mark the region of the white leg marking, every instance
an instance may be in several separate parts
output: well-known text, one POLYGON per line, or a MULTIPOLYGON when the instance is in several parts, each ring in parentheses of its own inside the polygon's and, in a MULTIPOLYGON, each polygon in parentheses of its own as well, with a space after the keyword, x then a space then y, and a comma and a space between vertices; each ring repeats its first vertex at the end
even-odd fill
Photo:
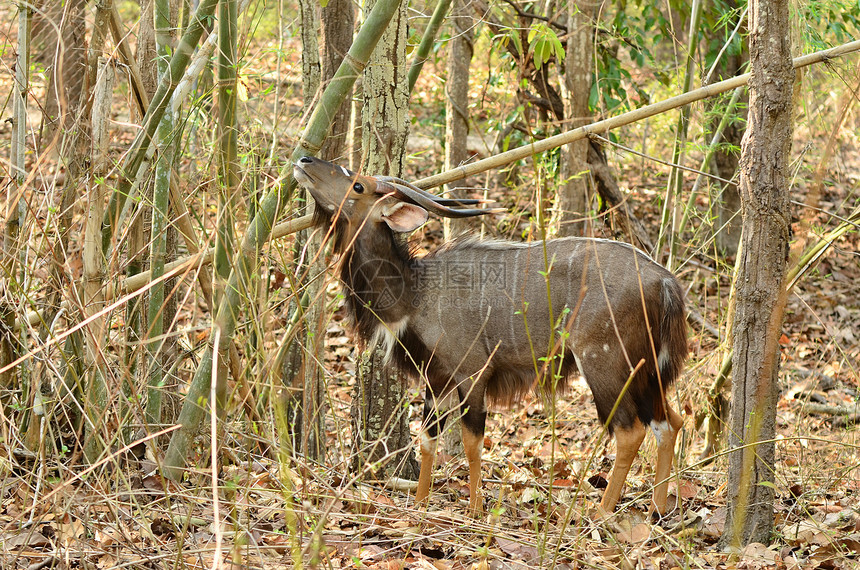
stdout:
POLYGON ((420 435, 420 447, 422 452, 430 454, 434 453, 434 448, 436 443, 436 439, 429 437, 426 433, 422 432, 420 435))
POLYGON ((672 429, 667 420, 660 422, 652 421, 649 426, 654 434, 657 442, 658 447, 662 444, 665 434, 669 433, 672 429))

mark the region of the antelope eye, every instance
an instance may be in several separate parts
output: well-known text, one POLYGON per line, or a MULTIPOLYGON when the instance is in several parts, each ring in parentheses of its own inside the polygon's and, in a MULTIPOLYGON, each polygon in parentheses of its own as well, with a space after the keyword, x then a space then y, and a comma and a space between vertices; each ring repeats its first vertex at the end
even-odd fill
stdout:
POLYGON ((364 187, 360 182, 356 182, 353 186, 353 190, 358 193, 360 194, 364 192, 364 187))

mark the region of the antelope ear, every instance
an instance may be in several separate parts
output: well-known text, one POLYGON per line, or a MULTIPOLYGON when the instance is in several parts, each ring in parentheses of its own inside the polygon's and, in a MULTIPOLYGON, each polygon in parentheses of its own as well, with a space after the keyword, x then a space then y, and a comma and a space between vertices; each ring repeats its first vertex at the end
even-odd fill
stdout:
POLYGON ((382 219, 393 231, 400 232, 410 232, 418 228, 426 222, 428 218, 428 212, 419 206, 408 203, 398 201, 393 204, 384 206, 382 210, 382 219))

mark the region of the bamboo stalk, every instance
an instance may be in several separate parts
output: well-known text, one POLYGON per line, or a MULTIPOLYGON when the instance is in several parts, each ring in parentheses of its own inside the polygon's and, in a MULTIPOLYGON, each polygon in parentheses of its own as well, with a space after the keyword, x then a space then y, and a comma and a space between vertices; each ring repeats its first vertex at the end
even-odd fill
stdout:
POLYGON ((420 74, 422 68, 431 50, 439 30, 451 5, 452 0, 439 0, 429 21, 425 30, 414 57, 408 73, 408 91, 411 93, 420 74))
MULTIPOLYGON (((162 388, 164 381, 162 348, 164 344, 164 320, 165 282, 159 278, 163 275, 167 256, 167 234, 169 215, 169 201, 174 146, 173 137, 175 111, 171 108, 161 118, 156 134, 156 157, 152 208, 150 250, 150 274, 155 281, 150 290, 147 315, 147 352, 149 357, 147 398, 145 409, 145 420, 149 430, 156 430, 161 421, 162 388)), ((168 0, 155 0, 155 32, 158 75, 161 79, 169 72, 170 8, 168 0)))
POLYGON ((219 114, 217 124, 218 148, 218 210, 216 234, 215 273, 221 279, 226 279, 230 273, 230 258, 234 250, 236 210, 238 203, 239 179, 237 159, 238 136, 236 123, 237 87, 237 38, 238 32, 236 0, 220 0, 218 11, 218 37, 217 78, 218 110, 219 114))
POLYGON ((738 87, 734 91, 730 99, 718 125, 714 132, 710 143, 699 168, 699 172, 692 188, 684 210, 682 219, 678 225, 677 234, 679 235, 683 233, 689 220, 691 212, 693 208, 695 198, 702 181, 705 177, 702 173, 707 172, 711 161, 717 150, 718 146, 722 139, 722 135, 733 113, 743 91, 743 87, 738 87))
MULTIPOLYGON (((674 165, 680 165, 684 159, 685 147, 687 142, 691 104, 686 104, 681 107, 677 122, 670 171, 662 210, 660 227, 657 242, 652 253, 659 263, 662 259, 662 251, 664 242, 668 240, 669 246, 669 257, 665 266, 671 269, 674 263, 676 244, 677 209, 683 178, 682 170, 674 165)), ((699 36, 698 30, 701 14, 702 0, 693 0, 688 38, 687 52, 683 92, 690 91, 695 73, 695 54, 699 36)))
POLYGON ((86 391, 84 410, 87 420, 84 454, 89 463, 95 463, 104 451, 105 440, 102 430, 103 419, 106 413, 108 394, 103 365, 107 326, 106 315, 101 314, 105 304, 104 294, 105 260, 100 246, 101 226, 107 189, 105 177, 108 168, 109 124, 115 75, 113 63, 100 56, 98 64, 92 111, 92 157, 93 183, 90 187, 84 236, 83 263, 84 314, 87 318, 99 315, 87 325, 85 337, 86 391))

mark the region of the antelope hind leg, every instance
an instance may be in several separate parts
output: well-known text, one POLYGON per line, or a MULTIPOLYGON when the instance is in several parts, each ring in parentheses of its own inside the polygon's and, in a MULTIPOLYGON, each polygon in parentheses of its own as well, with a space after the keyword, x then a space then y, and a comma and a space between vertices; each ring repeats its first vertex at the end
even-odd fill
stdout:
POLYGON ((667 512, 668 479, 670 478, 673 463, 676 438, 683 424, 683 418, 667 405, 666 408, 667 420, 651 425, 657 441, 657 463, 655 473, 655 484, 650 512, 656 512, 661 515, 667 512))
POLYGON ((480 517, 483 513, 483 505, 481 489, 482 485, 481 464, 481 454, 483 446, 483 434, 475 434, 464 422, 462 425, 462 438, 469 469, 469 512, 474 517, 480 517))

